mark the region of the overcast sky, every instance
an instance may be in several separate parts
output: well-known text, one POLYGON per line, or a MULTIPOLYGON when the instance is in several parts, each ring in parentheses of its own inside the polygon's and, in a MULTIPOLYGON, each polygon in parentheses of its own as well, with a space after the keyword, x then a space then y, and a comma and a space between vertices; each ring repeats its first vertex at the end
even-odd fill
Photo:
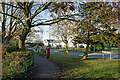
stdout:
MULTIPOLYGON (((43 30, 43 34, 41 33, 39 33, 39 37, 41 37, 43 39, 41 40, 50 39, 48 38, 53 39, 58 39, 52 36, 49 37, 50 34, 52 34, 52 30, 49 28, 53 26, 48 25, 40 25, 42 26, 38 26, 43 30)), ((40 12, 40 17, 45 19, 49 19, 47 20, 51 19, 50 14, 49 12, 45 11, 41 13, 40 12)), ((38 29, 36 26, 35 29, 38 29)), ((39 17, 38 16, 38 18, 39 18, 39 17)))

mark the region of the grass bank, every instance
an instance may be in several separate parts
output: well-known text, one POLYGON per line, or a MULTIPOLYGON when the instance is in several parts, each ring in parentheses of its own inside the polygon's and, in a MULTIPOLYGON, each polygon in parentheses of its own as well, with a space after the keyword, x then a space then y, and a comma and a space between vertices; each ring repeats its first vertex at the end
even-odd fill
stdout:
POLYGON ((51 54, 49 59, 47 60, 51 61, 56 64, 62 67, 62 74, 61 72, 62 77, 60 78, 117 78, 115 79, 120 78, 120 73, 118 73, 118 60, 112 59, 112 62, 109 61, 109 59, 104 59, 104 60, 100 58, 95 58, 89 57, 88 60, 81 60, 79 59, 83 57, 82 56, 70 55, 55 54, 51 54))

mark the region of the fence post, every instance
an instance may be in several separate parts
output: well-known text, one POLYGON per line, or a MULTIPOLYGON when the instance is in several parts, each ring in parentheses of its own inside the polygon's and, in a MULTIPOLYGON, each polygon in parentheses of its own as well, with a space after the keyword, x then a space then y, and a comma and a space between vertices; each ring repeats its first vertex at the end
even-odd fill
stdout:
POLYGON ((104 58, 104 53, 102 54, 103 56, 103 60, 104 58))

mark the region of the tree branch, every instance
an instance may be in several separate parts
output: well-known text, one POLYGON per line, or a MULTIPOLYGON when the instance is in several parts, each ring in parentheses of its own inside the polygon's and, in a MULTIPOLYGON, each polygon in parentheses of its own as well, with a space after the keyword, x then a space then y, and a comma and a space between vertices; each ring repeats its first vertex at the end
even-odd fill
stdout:
POLYGON ((1 4, 7 5, 17 8, 21 8, 8 3, 0 3, 1 4))
POLYGON ((67 18, 58 18, 54 19, 48 20, 47 21, 36 24, 32 25, 31 27, 42 25, 50 25, 55 23, 59 23, 58 22, 66 19, 69 20, 77 22, 80 22, 80 20, 71 19, 67 18))
POLYGON ((29 19, 27 20, 32 19, 37 15, 48 7, 52 2, 50 2, 46 5, 44 6, 46 7, 44 7, 31 16, 28 18, 29 19))
POLYGON ((23 10, 24 8, 24 7, 22 3, 23 2, 17 2, 18 6, 20 6, 23 10))
POLYGON ((5 13, 3 13, 0 11, 1 14, 6 14, 4 15, 10 16, 16 19, 21 22, 23 26, 25 26, 23 22, 18 18, 9 14, 5 13))

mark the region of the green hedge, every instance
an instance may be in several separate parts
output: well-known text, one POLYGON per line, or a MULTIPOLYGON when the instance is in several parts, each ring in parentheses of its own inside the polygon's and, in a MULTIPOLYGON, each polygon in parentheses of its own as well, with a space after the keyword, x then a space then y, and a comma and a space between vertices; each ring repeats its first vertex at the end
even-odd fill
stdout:
POLYGON ((42 43, 26 43, 27 46, 35 47, 36 45, 43 46, 45 45, 42 43))
POLYGON ((8 51, 6 52, 10 52, 17 51, 19 49, 18 44, 18 42, 10 42, 9 45, 6 50, 8 51))
POLYGON ((18 50, 20 48, 17 46, 11 46, 7 48, 7 52, 12 52, 18 50))
POLYGON ((12 52, 10 53, 6 52, 6 54, 2 59, 2 63, 3 63, 2 67, 2 71, 3 75, 2 77, 3 79, 10 78, 16 78, 16 75, 20 75, 20 74, 25 72, 25 71, 29 69, 27 68, 33 64, 33 59, 34 61, 33 56, 33 52, 29 51, 21 51, 19 52, 12 52))

